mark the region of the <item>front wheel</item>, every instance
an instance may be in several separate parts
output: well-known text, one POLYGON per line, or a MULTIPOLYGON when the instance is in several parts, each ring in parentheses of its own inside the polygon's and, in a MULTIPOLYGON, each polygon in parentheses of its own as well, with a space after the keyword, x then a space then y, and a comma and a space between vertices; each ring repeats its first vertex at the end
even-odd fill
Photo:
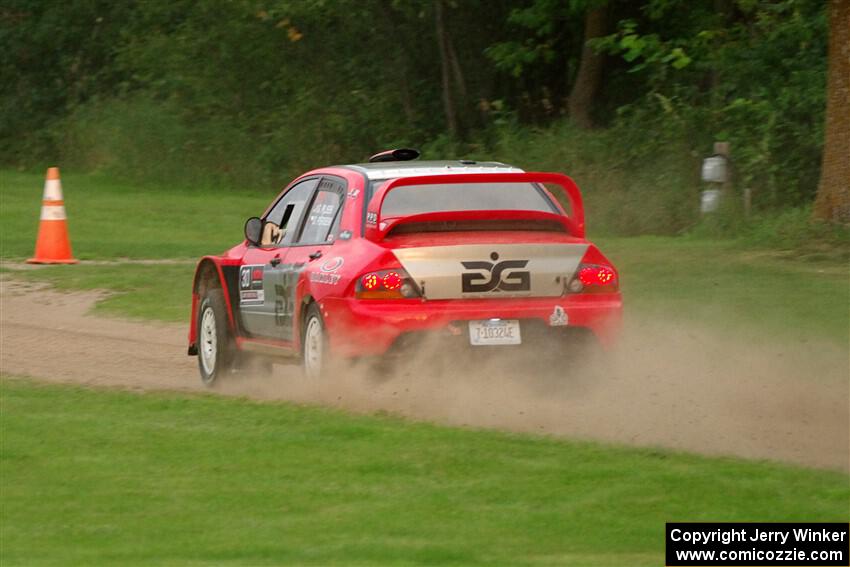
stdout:
POLYGON ((229 331, 223 293, 221 289, 211 289, 204 296, 201 302, 197 322, 198 338, 198 362, 202 382, 207 386, 211 386, 226 372, 232 369, 235 356, 235 350, 232 337, 229 331))
POLYGON ((316 304, 311 304, 307 310, 302 335, 302 364, 306 377, 312 379, 320 379, 327 370, 329 357, 327 340, 324 323, 319 309, 316 304))

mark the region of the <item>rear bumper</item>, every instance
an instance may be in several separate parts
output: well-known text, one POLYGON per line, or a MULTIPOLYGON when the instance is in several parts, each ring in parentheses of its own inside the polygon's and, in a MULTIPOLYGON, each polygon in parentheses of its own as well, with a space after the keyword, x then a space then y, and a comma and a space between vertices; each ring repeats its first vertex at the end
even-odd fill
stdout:
MULTIPOLYGON (((392 348, 398 339, 404 335, 429 331, 446 333, 452 335, 467 334, 466 321, 494 318, 521 320, 521 325, 530 324, 536 328, 550 325, 550 318, 559 306, 567 313, 567 327, 588 329, 604 348, 610 348, 615 344, 620 332, 622 313, 621 293, 606 294, 589 294, 547 298, 445 300, 423 301, 418 299, 404 300, 389 300, 327 299, 321 302, 331 348, 335 354, 346 357, 382 355, 392 348)), ((555 326, 552 333, 564 331, 563 326, 555 326)))

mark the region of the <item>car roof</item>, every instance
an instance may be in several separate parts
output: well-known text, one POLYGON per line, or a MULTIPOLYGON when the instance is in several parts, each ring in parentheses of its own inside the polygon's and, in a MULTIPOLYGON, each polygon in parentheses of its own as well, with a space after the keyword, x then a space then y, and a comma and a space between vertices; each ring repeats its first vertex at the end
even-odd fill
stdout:
POLYGON ((498 162, 482 162, 470 160, 447 160, 443 161, 408 161, 365 163, 341 166, 358 171, 364 175, 370 180, 379 180, 418 176, 473 173, 522 173, 523 170, 510 165, 498 162))

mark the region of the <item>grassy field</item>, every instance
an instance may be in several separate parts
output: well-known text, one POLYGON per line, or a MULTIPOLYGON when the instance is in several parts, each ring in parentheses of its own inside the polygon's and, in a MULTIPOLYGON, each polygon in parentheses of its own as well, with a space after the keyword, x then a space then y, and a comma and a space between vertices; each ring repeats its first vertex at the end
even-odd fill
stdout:
POLYGON ((738 330, 795 340, 823 338, 846 345, 850 339, 848 316, 850 309, 850 267, 842 261, 804 261, 788 253, 749 249, 734 241, 717 241, 662 237, 640 237, 625 239, 600 239, 599 244, 620 271, 628 318, 659 317, 662 321, 673 320, 721 329, 734 327, 738 330))
MULTIPOLYGON (((181 187, 141 186, 94 174, 72 174, 62 172, 62 181, 70 236, 75 256, 80 259, 145 258, 192 258, 203 254, 220 252, 242 238, 243 223, 248 217, 261 214, 274 195, 249 190, 239 191, 207 190, 202 187, 181 187)), ((24 259, 31 256, 34 250, 44 181, 42 176, 7 171, 0 171, 0 256, 7 259, 24 259)))
POLYGON ((663 530, 665 521, 847 521, 850 496, 846 475, 728 459, 710 459, 661 451, 622 448, 492 432, 452 429, 380 416, 353 416, 330 410, 179 394, 137 394, 48 385, 6 378, 0 389, 2 435, 0 537, 2 565, 414 565, 663 565, 663 530))

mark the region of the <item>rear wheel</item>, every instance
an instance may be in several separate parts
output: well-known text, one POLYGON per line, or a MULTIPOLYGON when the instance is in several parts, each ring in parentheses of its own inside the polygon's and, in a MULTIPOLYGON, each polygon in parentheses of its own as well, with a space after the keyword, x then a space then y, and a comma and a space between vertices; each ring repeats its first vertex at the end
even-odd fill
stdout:
POLYGON ((328 346, 324 322, 317 304, 311 304, 307 309, 302 335, 302 363, 305 375, 311 379, 319 379, 326 373, 329 359, 328 346))
POLYGON ((201 301, 197 322, 198 338, 198 362, 202 382, 207 386, 211 386, 225 373, 232 369, 235 358, 235 350, 234 341, 228 327, 227 316, 222 289, 212 289, 207 291, 201 301))

